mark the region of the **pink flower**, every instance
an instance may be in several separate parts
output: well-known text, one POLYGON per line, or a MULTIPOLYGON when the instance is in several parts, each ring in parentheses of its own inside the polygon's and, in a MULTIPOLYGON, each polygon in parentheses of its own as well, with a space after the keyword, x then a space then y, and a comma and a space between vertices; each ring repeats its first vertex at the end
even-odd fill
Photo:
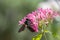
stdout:
POLYGON ((24 24, 25 20, 26 22, 26 17, 24 17, 20 22, 19 20, 19 25, 24 24))
POLYGON ((30 26, 34 29, 32 30, 35 30, 35 32, 38 32, 38 27, 37 23, 30 26))
POLYGON ((32 12, 33 15, 36 16, 37 15, 37 11, 32 12))
POLYGON ((26 18, 32 21, 33 22, 37 21, 36 20, 36 16, 31 13, 29 14, 25 17, 28 17, 26 18))
POLYGON ((52 10, 53 9, 47 9, 49 8, 46 9, 38 8, 37 12, 38 14, 38 18, 41 20, 45 20, 49 18, 53 19, 55 17, 59 15, 57 12, 52 10))
POLYGON ((19 20, 19 26, 21 24, 25 24, 23 23, 27 20, 25 19, 29 19, 31 23, 30 24, 31 28, 34 30, 36 31, 34 32, 38 32, 38 25, 39 27, 38 23, 42 20, 46 22, 44 23, 47 24, 49 23, 48 19, 52 20, 54 18, 57 16, 60 16, 59 14, 51 9, 47 9, 49 8, 45 9, 39 8, 37 10, 31 13, 30 13, 24 17, 20 22, 19 20))

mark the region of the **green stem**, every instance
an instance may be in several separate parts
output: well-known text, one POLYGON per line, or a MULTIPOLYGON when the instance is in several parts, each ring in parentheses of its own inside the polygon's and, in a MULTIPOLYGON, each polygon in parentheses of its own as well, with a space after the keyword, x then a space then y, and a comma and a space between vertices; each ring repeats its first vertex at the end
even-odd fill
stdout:
POLYGON ((45 33, 44 32, 45 40, 47 40, 45 33))

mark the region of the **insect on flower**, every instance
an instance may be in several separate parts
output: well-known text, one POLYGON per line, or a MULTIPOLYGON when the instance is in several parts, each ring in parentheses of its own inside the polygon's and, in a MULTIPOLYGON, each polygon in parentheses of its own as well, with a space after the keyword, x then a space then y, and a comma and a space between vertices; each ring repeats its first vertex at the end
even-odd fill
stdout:
MULTIPOLYGON (((20 21, 19 20, 19 25, 23 24, 22 25, 22 26, 19 30, 18 32, 24 31, 24 30, 27 26, 27 30, 28 29, 32 32, 38 32, 39 30, 38 31, 39 26, 38 28, 39 24, 41 24, 43 23, 38 23, 42 21, 43 21, 44 25, 49 25, 47 24, 52 21, 56 16, 60 16, 57 12, 52 10, 52 9, 47 8, 47 9, 38 8, 37 10, 33 12, 28 14, 20 21)), ((43 26, 43 25, 42 25, 42 26, 43 26)))
POLYGON ((24 31, 25 27, 27 27, 31 32, 35 32, 35 31, 31 26, 31 21, 28 19, 26 19, 26 20, 22 26, 19 30, 18 32, 24 31))

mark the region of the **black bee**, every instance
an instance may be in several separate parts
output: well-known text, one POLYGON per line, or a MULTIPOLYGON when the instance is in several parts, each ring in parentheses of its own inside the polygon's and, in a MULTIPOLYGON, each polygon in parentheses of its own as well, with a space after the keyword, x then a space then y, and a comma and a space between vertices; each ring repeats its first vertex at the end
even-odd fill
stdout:
POLYGON ((31 32, 35 32, 35 31, 31 26, 31 21, 28 19, 26 19, 26 20, 22 26, 19 30, 18 32, 24 31, 25 27, 27 27, 31 32))

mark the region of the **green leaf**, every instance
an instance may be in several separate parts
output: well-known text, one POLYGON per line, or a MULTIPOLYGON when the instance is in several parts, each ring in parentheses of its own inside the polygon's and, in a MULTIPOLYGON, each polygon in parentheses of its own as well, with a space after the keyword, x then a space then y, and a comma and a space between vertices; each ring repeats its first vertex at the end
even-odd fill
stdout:
POLYGON ((42 36, 42 33, 41 33, 36 36, 31 39, 33 40, 41 40, 42 36))

